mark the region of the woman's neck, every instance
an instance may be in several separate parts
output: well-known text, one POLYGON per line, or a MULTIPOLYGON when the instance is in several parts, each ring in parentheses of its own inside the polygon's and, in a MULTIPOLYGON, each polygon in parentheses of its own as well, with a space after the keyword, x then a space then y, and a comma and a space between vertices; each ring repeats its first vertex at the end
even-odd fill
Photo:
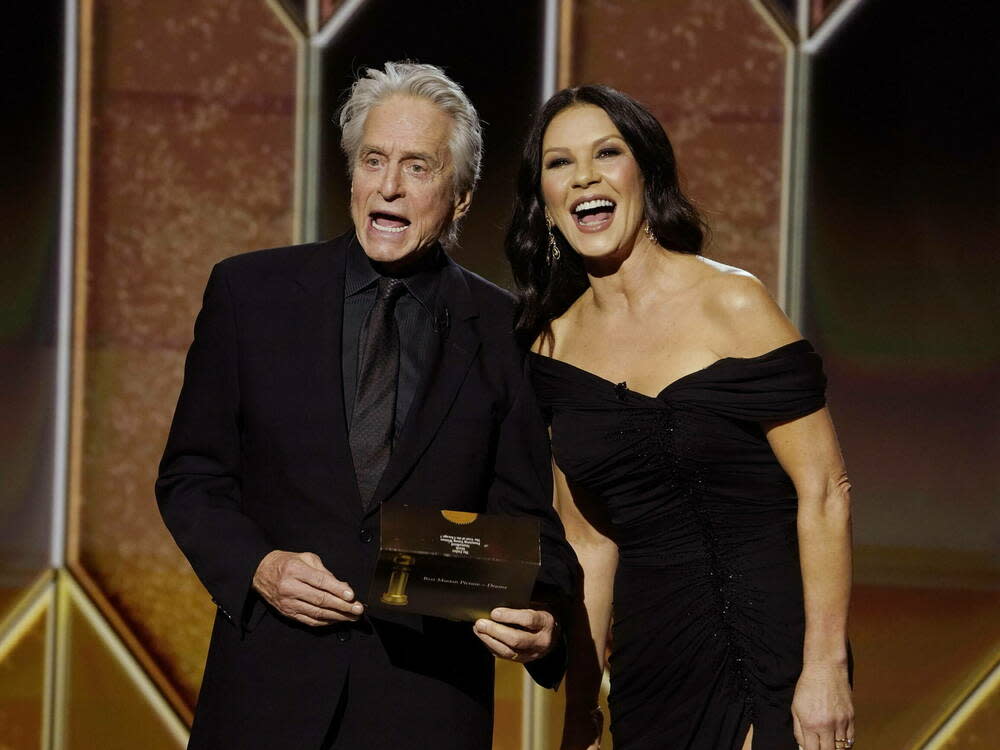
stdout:
POLYGON ((682 254, 666 251, 643 236, 638 240, 630 251, 616 253, 610 257, 585 260, 595 311, 604 314, 626 314, 640 311, 650 301, 662 293, 677 289, 686 285, 682 278, 685 258, 682 254))

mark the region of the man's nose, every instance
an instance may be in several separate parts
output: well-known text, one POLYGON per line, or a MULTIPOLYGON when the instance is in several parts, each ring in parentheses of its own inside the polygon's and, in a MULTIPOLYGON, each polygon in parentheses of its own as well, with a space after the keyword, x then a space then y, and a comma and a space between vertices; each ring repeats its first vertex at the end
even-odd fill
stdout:
POLYGON ((391 166, 385 170, 378 192, 384 200, 389 201, 395 200, 403 195, 402 183, 398 169, 391 166))

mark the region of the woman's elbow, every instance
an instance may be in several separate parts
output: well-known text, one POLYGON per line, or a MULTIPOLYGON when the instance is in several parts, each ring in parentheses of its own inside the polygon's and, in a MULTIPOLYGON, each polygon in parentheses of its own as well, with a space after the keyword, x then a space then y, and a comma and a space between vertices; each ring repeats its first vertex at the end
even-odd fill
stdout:
POLYGON ((822 480, 813 482, 799 492, 799 507, 800 515, 813 516, 850 522, 851 512, 851 484, 846 471, 840 471, 822 480))

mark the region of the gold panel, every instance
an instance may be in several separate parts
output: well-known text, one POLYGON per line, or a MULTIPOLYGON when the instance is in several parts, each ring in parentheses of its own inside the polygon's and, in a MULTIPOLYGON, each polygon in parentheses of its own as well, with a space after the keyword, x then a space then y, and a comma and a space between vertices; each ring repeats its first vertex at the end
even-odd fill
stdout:
POLYGON ((59 624, 60 628, 60 672, 59 725, 56 747, 62 750, 178 750, 186 745, 186 732, 183 725, 95 608, 76 587, 67 574, 61 580, 59 624))
POLYGON ((1000 648, 1000 640, 994 624, 1000 619, 1000 595, 991 591, 970 591, 874 586, 856 586, 853 598, 850 630, 855 659, 855 699, 858 741, 867 747, 908 749, 917 747, 921 741, 969 691, 988 669, 1000 648))
POLYGON ((493 743, 493 750, 522 750, 521 740, 522 732, 522 705, 524 698, 524 666, 512 662, 498 659, 496 665, 495 699, 494 708, 495 713, 493 743))
POLYGON ((17 603, 25 594, 26 586, 19 586, 10 585, 6 586, 0 586, 0 617, 5 616, 17 603))
POLYGON ((182 364, 209 269, 220 258, 256 248, 289 244, 294 236, 296 106, 298 53, 295 39, 267 3, 195 0, 155 3, 86 0, 81 4, 80 119, 73 425, 68 560, 125 641, 182 715, 195 704, 214 608, 159 519, 153 496, 153 480, 182 377, 182 364))
POLYGON ((1000 688, 995 688, 984 700, 942 745, 942 750, 988 750, 997 746, 1000 735, 1000 688))
POLYGON ((32 748, 45 748, 47 744, 46 717, 46 683, 47 649, 50 631, 51 595, 42 595, 20 612, 14 613, 18 618, 2 631, 3 640, 0 644, 0 750, 28 750, 32 748))

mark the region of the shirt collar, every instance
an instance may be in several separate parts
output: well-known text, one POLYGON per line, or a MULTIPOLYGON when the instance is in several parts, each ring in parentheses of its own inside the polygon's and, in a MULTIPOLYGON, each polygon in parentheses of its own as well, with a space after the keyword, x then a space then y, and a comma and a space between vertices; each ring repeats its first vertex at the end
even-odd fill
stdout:
MULTIPOLYGON (((404 276, 399 276, 403 281, 408 291, 429 313, 434 314, 434 304, 441 270, 445 264, 445 255, 439 244, 429 249, 417 266, 404 276)), ((389 275, 381 272, 368 258, 358 242, 352 242, 347 250, 345 286, 345 298, 354 295, 376 284, 380 277, 389 275)))

